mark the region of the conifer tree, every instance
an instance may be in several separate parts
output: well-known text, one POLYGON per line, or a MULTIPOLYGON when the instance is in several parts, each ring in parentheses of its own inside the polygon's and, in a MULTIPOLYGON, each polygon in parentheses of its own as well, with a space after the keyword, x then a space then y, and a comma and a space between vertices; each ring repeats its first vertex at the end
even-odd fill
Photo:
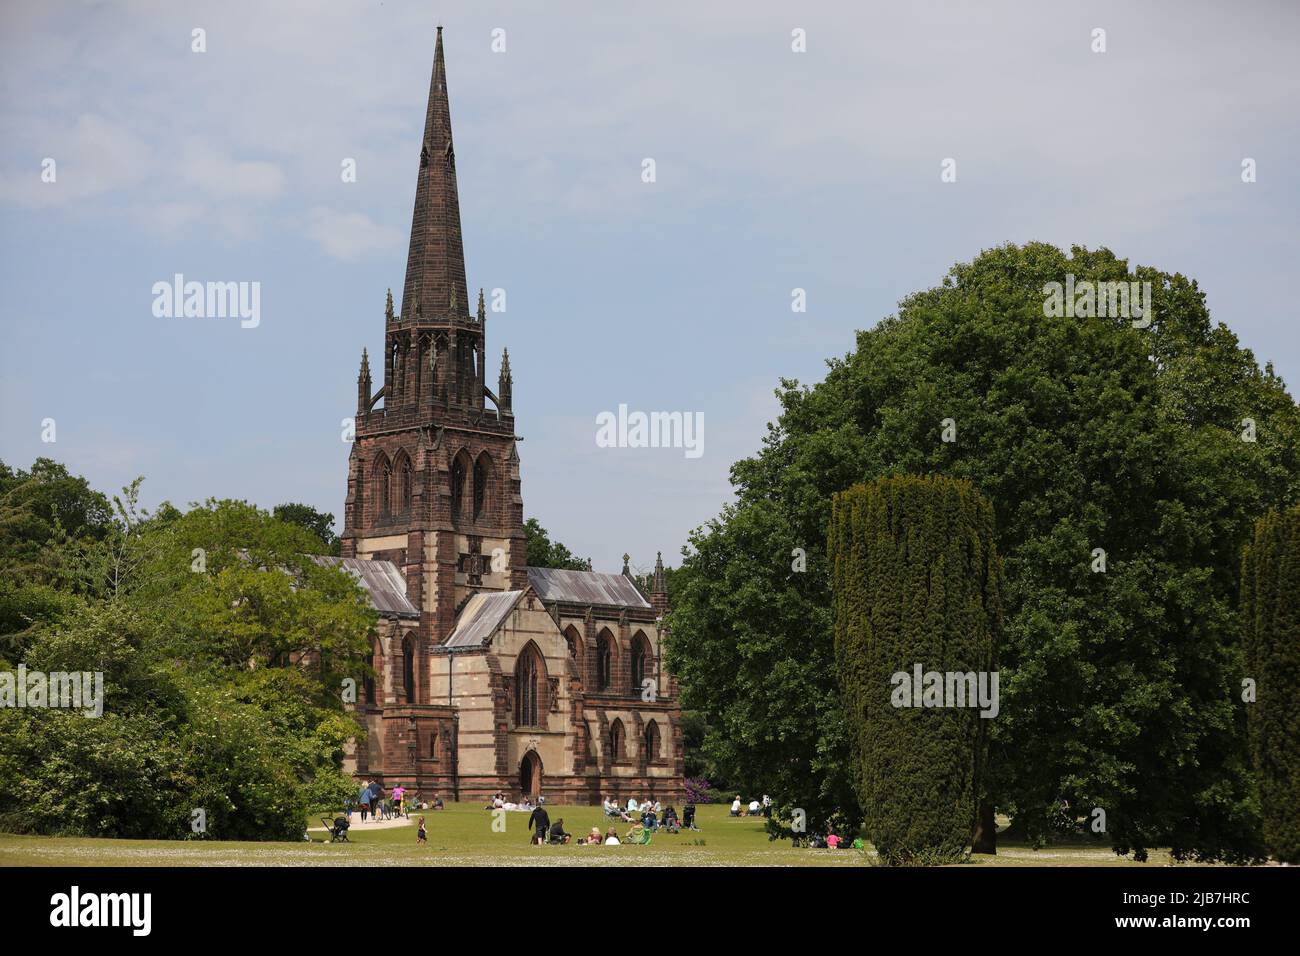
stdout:
POLYGON ((834 496, 829 538, 835 617, 835 656, 853 756, 854 781, 864 813, 867 834, 886 864, 943 862, 961 857, 969 847, 990 736, 976 700, 962 699, 963 706, 935 706, 955 702, 944 695, 959 682, 937 685, 927 676, 922 700, 915 699, 912 683, 915 672, 984 674, 989 688, 1001 621, 1001 569, 995 546, 993 508, 967 481, 941 477, 900 476, 855 486, 834 496))
POLYGON ((1282 862, 1300 864, 1300 728, 1300 604, 1296 597, 1300 592, 1300 506, 1284 511, 1273 511, 1257 522, 1253 542, 1246 547, 1243 560, 1242 599, 1243 641, 1247 667, 1246 677, 1254 682, 1255 699, 1251 702, 1245 688, 1250 745, 1261 799, 1263 838, 1270 854, 1282 862))

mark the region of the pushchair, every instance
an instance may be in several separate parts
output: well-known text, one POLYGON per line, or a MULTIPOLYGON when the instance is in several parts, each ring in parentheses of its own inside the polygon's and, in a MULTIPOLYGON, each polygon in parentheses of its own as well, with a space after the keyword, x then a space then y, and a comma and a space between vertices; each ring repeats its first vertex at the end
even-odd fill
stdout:
POLYGON ((343 816, 339 816, 334 819, 332 823, 325 817, 320 818, 323 825, 330 834, 331 838, 329 842, 350 842, 348 838, 348 832, 350 825, 347 819, 343 816))

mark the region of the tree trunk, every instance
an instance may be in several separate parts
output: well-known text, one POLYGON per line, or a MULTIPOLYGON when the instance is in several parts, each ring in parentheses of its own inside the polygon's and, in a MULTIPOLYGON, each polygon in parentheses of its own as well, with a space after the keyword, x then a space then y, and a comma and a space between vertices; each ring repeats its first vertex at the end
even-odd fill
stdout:
POLYGON ((994 808, 991 804, 981 803, 978 809, 974 833, 972 840, 972 853, 996 854, 997 833, 994 815, 994 808))

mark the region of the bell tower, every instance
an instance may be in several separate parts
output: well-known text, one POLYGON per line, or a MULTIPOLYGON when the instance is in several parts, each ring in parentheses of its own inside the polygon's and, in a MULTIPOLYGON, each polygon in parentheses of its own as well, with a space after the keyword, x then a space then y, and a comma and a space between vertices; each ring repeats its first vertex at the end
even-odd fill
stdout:
MULTIPOLYGON (((427 648, 445 640, 464 601, 476 591, 519 589, 527 584, 519 461, 511 394, 513 382, 507 355, 503 355, 496 394, 489 388, 486 364, 486 313, 481 289, 475 311, 471 311, 465 267, 442 34, 439 26, 418 166, 413 215, 400 313, 395 311, 390 289, 384 307, 384 351, 378 364, 384 384, 375 391, 369 355, 363 349, 358 384, 355 437, 350 455, 342 541, 343 556, 391 560, 404 572, 408 598, 420 611, 416 672, 424 675, 427 648)), ((426 688, 417 685, 416 703, 429 703, 426 688)))

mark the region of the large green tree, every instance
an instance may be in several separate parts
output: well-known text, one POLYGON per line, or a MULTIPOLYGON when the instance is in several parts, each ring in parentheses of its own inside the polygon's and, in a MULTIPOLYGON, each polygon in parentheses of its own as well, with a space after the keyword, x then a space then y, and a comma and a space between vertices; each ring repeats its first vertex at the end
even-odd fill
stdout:
POLYGON ((787 380, 778 394, 784 410, 759 454, 731 468, 737 501, 694 534, 680 577, 671 648, 686 700, 710 716, 710 749, 740 775, 754 773, 799 806, 840 792, 847 755, 831 673, 830 596, 824 556, 831 497, 856 482, 897 473, 966 477, 994 503, 1006 578, 1001 714, 995 725, 989 784, 999 804, 1031 838, 1045 836, 1054 810, 1074 821, 1103 808, 1115 849, 1144 858, 1147 846, 1168 845, 1180 856, 1239 857, 1257 852, 1258 817, 1244 742, 1244 715, 1232 695, 1242 669, 1236 611, 1241 549, 1260 513, 1297 499, 1300 416, 1283 383, 1210 316, 1198 284, 1184 276, 1129 265, 1108 251, 1033 244, 995 248, 953 268, 941 285, 904 299, 897 314, 858 334, 856 350, 830 364, 825 380, 811 389, 787 380), (1151 282, 1152 301, 1145 329, 1124 318, 1052 317, 1045 309, 1045 286, 1074 279, 1151 282), (784 768, 825 769, 803 785, 784 768), (792 548, 806 555, 806 571, 792 569, 792 548))
POLYGON ((867 834, 884 863, 948 862, 964 856, 970 844, 988 748, 987 721, 998 714, 998 687, 994 682, 995 651, 1002 624, 1000 567, 994 542, 992 507, 965 481, 936 477, 897 476, 853 487, 834 496, 828 542, 835 615, 834 648, 856 782, 867 834))
POLYGON ((1254 687, 1244 686, 1253 759, 1257 774, 1262 807, 1264 841, 1270 853, 1281 861, 1300 865, 1300 621, 1300 507, 1272 513, 1259 520, 1243 559, 1242 619, 1248 678, 1254 687))
MULTIPOLYGON (((239 501, 210 501, 184 512, 164 503, 152 516, 138 506, 138 480, 92 525, 23 519, 12 524, 25 530, 0 556, 11 572, 0 576, 0 615, 26 625, 0 645, 0 671, 24 663, 30 671, 83 671, 103 673, 103 713, 95 718, 58 709, 0 708, 0 829, 106 836, 194 837, 194 810, 202 810, 208 836, 230 839, 299 839, 307 809, 335 809, 355 787, 340 770, 345 744, 361 730, 343 708, 342 679, 360 680, 367 673, 368 639, 375 617, 359 584, 343 570, 318 566, 305 555, 320 548, 314 533, 239 501)), ((48 468, 33 468, 81 496, 84 482, 48 468)), ((43 488, 10 505, 15 511, 48 500, 43 488)))

